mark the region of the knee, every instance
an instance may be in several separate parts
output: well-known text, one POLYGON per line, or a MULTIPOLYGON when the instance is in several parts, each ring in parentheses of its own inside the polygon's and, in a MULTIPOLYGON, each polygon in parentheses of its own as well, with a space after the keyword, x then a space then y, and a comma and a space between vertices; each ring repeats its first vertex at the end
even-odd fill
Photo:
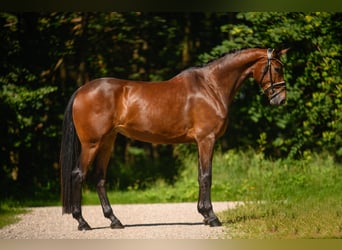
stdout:
POLYGON ((205 187, 211 186, 212 175, 210 173, 206 173, 201 175, 198 177, 198 181, 201 188, 202 186, 205 187))

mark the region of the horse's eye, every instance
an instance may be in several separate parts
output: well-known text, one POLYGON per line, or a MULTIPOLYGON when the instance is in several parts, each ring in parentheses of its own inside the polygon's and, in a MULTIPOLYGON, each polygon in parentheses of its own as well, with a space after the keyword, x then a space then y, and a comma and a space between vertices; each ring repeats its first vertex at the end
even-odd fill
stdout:
POLYGON ((281 68, 277 67, 274 68, 277 73, 281 73, 281 68))

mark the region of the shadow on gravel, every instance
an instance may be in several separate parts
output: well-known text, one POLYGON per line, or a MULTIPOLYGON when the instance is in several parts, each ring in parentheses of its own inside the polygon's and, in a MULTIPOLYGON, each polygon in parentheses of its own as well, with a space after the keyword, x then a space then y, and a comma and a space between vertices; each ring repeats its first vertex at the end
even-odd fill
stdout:
MULTIPOLYGON (((179 222, 176 222, 172 223, 155 223, 137 224, 130 224, 124 225, 125 228, 134 227, 149 227, 166 226, 189 226, 204 225, 204 223, 202 222, 191 222, 187 223, 179 222)), ((93 227, 92 230, 109 229, 110 229, 110 226, 106 226, 108 227, 93 227)))
POLYGON ((137 224, 125 225, 125 227, 146 227, 163 226, 191 226, 200 225, 204 225, 204 223, 202 222, 194 222, 188 223, 176 222, 174 223, 157 223, 141 224, 137 224))

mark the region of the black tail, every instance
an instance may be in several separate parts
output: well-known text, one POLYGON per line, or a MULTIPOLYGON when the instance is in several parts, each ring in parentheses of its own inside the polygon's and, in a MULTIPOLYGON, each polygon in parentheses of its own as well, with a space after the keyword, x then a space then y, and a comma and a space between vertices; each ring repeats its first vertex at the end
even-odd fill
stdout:
POLYGON ((76 93, 76 91, 70 99, 65 111, 62 130, 62 136, 60 156, 61 178, 62 201, 63 209, 63 213, 72 213, 72 170, 77 166, 80 153, 80 142, 76 132, 73 120, 72 113, 72 109, 76 93))

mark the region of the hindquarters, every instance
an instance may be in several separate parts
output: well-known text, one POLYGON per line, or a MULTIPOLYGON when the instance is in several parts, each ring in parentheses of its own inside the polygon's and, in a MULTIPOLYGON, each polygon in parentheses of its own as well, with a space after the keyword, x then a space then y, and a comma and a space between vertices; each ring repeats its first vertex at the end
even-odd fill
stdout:
POLYGON ((73 106, 73 118, 78 136, 79 136, 81 143, 86 144, 93 144, 99 142, 102 138, 110 133, 113 133, 114 121, 116 119, 118 108, 117 110, 116 104, 121 87, 120 85, 113 84, 109 84, 106 79, 98 79, 87 84, 80 88, 75 99, 73 106))
MULTIPOLYGON (((112 120, 114 107, 112 97, 108 88, 105 84, 101 84, 102 80, 96 80, 83 86, 74 93, 70 99, 65 111, 63 123, 60 156, 61 178, 61 184, 63 208, 63 213, 71 213, 75 204, 75 190, 74 186, 76 178, 82 183, 89 167, 95 158, 98 151, 101 146, 103 140, 111 134, 111 138, 114 138, 112 129, 113 125, 112 120)), ((112 149, 106 145, 107 148, 112 149)))
POLYGON ((114 98, 115 93, 106 82, 100 79, 89 83, 80 88, 72 97, 66 109, 63 125, 63 134, 60 160, 61 164, 62 186, 63 213, 72 213, 73 217, 79 222, 78 230, 90 230, 91 228, 82 215, 81 202, 82 204, 82 185, 85 179, 90 166, 94 164, 95 179, 97 180, 97 188, 105 216, 112 220, 112 223, 115 228, 122 227, 121 223, 113 214, 106 195, 105 184, 106 173, 116 134, 113 124, 115 107, 114 98))

